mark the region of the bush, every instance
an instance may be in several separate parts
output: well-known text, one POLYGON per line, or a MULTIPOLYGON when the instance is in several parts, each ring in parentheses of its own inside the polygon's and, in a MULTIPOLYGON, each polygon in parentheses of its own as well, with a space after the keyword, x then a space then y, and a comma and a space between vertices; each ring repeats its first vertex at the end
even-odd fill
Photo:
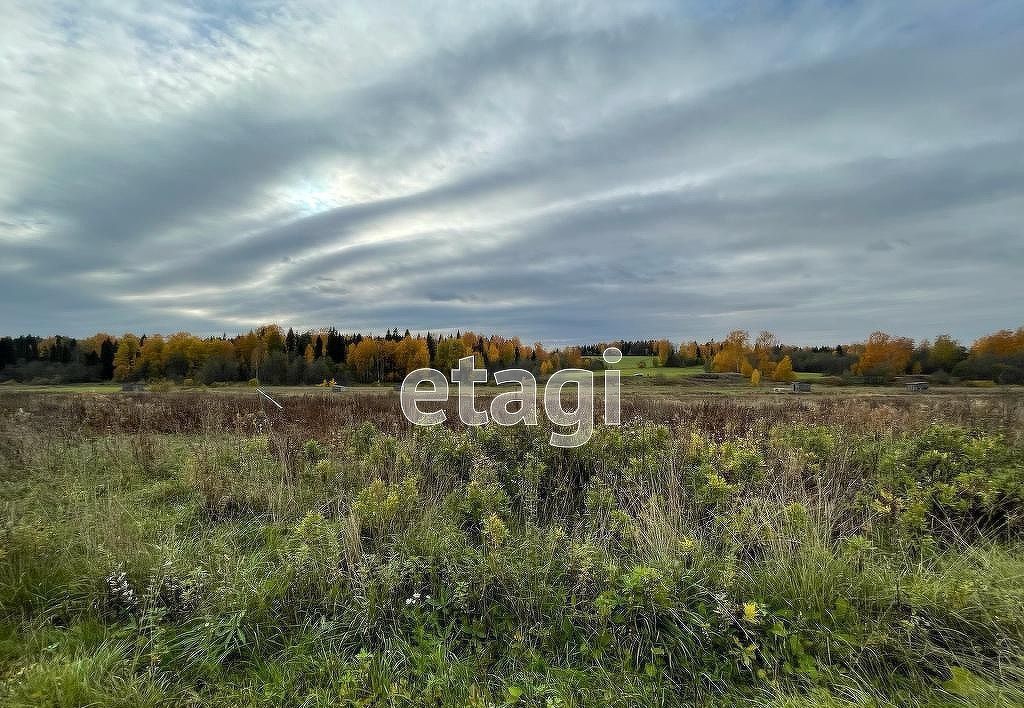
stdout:
POLYGON ((547 705, 848 705, 1017 705, 1024 699, 1024 564, 1021 560, 1024 448, 1008 398, 993 396, 762 401, 633 401, 625 426, 597 428, 589 444, 573 451, 551 448, 544 427, 410 428, 381 399, 314 396, 283 414, 256 410, 251 393, 147 397, 28 397, 8 391, 12 435, 0 436, 0 602, 6 613, 0 628, 0 701, 5 705, 547 705))

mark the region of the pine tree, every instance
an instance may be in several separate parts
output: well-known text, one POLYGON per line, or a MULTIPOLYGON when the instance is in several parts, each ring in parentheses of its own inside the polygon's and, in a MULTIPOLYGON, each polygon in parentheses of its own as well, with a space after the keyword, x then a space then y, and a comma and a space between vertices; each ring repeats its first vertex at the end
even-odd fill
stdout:
POLYGON ((102 341, 100 351, 101 377, 106 380, 113 378, 114 369, 115 349, 114 344, 108 337, 102 341))

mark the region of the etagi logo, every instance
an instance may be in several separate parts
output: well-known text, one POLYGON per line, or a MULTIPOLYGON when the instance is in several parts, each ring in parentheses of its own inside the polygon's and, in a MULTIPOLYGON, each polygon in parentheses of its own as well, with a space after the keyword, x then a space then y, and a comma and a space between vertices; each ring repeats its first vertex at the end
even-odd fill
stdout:
MULTIPOLYGON (((551 446, 567 448, 579 447, 589 441, 594 431, 594 378, 592 372, 584 369, 563 369, 551 375, 544 386, 543 401, 545 414, 554 425, 574 428, 571 433, 552 432, 549 439, 551 446), (562 389, 568 385, 577 388, 576 407, 568 410, 563 406, 562 389)), ((531 372, 523 369, 508 369, 494 373, 496 385, 514 384, 516 389, 495 395, 489 407, 490 418, 499 425, 508 426, 518 424, 538 426, 537 383, 531 372)), ((447 401, 449 397, 449 383, 443 372, 430 368, 422 368, 410 372, 402 382, 400 397, 403 415, 413 424, 423 426, 439 425, 447 420, 446 411, 440 410, 427 412, 419 409, 419 402, 447 401), (430 388, 420 389, 424 384, 430 384, 430 388)), ((476 410, 475 383, 487 383, 487 370, 474 368, 474 356, 459 359, 458 368, 451 370, 451 379, 458 387, 458 412, 460 420, 467 426, 480 426, 489 422, 488 410, 476 410)), ((620 371, 611 369, 604 372, 604 423, 611 425, 620 424, 620 371)), ((619 348, 609 347, 603 353, 602 359, 608 364, 618 363, 623 358, 619 348)))

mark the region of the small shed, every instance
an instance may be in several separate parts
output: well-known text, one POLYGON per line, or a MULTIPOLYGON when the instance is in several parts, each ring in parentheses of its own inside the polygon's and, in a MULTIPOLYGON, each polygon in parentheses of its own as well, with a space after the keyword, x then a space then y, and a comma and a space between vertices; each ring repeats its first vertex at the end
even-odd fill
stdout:
POLYGON ((802 392, 811 392, 811 386, 810 382, 804 381, 796 381, 791 383, 791 391, 799 393, 802 392))
POLYGON ((345 391, 347 387, 343 385, 335 384, 334 383, 331 387, 332 392, 341 392, 345 391))
POLYGON ((121 386, 121 392, 138 392, 145 391, 145 384, 142 382, 124 382, 121 386))
POLYGON ((907 391, 922 391, 927 390, 929 386, 927 381, 913 381, 906 383, 905 387, 907 391))

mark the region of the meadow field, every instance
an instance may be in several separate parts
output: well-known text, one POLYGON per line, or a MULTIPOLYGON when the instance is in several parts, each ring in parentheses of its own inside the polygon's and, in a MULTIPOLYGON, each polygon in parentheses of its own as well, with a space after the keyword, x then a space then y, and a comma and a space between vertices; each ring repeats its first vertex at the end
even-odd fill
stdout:
POLYGON ((0 389, 0 702, 6 706, 1008 706, 1024 705, 1024 396, 1020 390, 945 389, 912 396, 897 389, 771 396, 737 385, 733 395, 697 395, 697 387, 625 384, 621 426, 599 426, 591 442, 575 450, 550 447, 543 427, 413 428, 403 419, 394 391, 281 390, 279 411, 245 388, 136 394, 7 386, 0 389))

